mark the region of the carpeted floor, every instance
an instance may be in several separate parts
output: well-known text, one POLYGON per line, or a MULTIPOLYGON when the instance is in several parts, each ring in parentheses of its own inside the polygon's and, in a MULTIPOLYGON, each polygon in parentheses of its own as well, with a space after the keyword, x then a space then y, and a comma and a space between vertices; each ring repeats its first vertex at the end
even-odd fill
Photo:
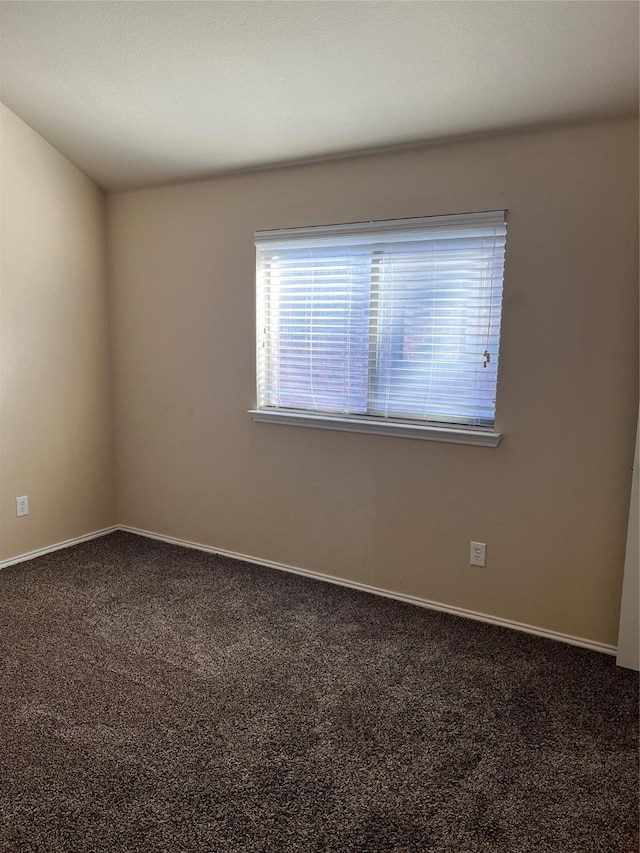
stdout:
POLYGON ((303 578, 119 533, 6 569, 0 574, 1 690, 1 851, 66 851, 294 853, 421 853, 425 851, 481 853, 635 853, 638 843, 637 674, 617 668, 610 657, 303 578))

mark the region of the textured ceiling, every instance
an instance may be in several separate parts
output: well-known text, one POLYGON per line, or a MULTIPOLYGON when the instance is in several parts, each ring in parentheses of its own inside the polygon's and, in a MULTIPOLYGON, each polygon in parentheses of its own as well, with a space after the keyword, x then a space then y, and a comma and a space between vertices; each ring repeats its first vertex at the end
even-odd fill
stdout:
POLYGON ((103 187, 113 189, 147 186, 228 171, 406 143, 529 126, 636 114, 638 106, 638 2, 450 2, 427 0, 420 2, 269 2, 4 2, 0 4, 1 100, 103 187))

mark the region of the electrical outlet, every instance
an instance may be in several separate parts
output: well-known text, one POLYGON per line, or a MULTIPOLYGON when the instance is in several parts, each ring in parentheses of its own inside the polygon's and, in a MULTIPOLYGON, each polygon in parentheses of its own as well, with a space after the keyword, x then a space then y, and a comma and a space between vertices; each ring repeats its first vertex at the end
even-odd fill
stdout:
POLYGON ((29 503, 28 496, 16 497, 16 513, 17 517, 29 515, 29 503))
POLYGON ((470 544, 470 564, 472 565, 484 567, 486 566, 486 543, 472 542, 470 544))

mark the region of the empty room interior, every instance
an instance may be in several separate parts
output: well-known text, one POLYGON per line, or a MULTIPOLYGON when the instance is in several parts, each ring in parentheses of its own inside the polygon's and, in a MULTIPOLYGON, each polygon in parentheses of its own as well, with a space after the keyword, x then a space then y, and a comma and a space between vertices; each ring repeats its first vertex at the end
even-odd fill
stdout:
POLYGON ((0 851, 75 853, 632 853, 638 849, 638 751, 639 31, 639 2, 284 0, 217 2, 27 2, 0 0, 1 365, 0 404, 0 851))

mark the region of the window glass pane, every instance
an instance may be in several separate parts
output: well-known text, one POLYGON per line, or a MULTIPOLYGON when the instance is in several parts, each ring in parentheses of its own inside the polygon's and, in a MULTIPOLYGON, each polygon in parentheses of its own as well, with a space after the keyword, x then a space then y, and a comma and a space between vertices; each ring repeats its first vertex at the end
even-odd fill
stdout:
POLYGON ((264 316, 269 351, 265 377, 266 393, 263 399, 264 405, 316 411, 347 413, 367 413, 370 266, 368 251, 355 255, 330 246, 309 250, 303 247, 282 251, 270 260, 264 283, 267 293, 264 316))
POLYGON ((494 235, 478 240, 434 240, 397 251, 397 247, 388 245, 379 263, 377 346, 377 359, 370 406, 371 413, 384 416, 453 421, 485 425, 494 423, 502 274, 502 259, 496 260, 494 235))

